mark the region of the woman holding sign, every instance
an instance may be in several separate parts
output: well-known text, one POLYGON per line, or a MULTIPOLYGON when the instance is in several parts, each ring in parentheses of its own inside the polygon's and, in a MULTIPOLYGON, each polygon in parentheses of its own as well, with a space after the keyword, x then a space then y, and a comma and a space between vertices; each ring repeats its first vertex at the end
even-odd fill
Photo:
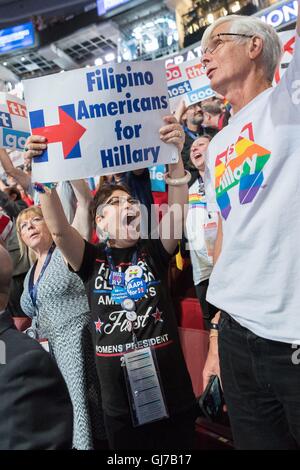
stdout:
MULTIPOLYGON (((168 264, 182 234, 184 207, 188 198, 188 182, 191 175, 184 170, 181 157, 178 163, 169 165, 166 181, 169 186, 169 210, 160 223, 160 237, 141 241, 139 232, 140 208, 137 201, 132 198, 127 188, 120 185, 111 185, 101 188, 94 199, 94 218, 101 243, 95 246, 87 242, 68 224, 56 191, 37 184, 44 217, 54 241, 69 264, 70 268, 78 274, 85 284, 93 318, 96 360, 101 389, 106 429, 111 449, 189 449, 193 447, 195 412, 195 399, 179 342, 177 326, 167 285, 168 264)), ((181 154, 184 141, 184 133, 174 117, 164 117, 165 124, 160 130, 161 141, 175 145, 181 154)), ((45 141, 43 137, 33 136, 27 141, 28 154, 31 158, 40 155, 45 141)))

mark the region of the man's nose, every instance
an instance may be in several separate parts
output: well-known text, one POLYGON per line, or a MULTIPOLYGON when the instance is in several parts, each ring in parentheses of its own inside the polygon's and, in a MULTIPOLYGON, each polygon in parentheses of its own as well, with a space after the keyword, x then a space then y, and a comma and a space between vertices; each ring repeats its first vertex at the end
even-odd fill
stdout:
POLYGON ((204 68, 206 68, 208 64, 210 61, 210 55, 209 51, 207 51, 202 53, 201 62, 204 68))

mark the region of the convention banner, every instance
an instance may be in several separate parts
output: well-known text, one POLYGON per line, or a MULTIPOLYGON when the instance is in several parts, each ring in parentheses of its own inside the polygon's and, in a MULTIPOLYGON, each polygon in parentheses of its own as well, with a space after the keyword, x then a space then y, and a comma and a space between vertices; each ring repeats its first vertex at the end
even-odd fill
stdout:
POLYGON ((166 70, 168 85, 168 91, 171 111, 174 112, 182 98, 187 106, 203 101, 215 95, 214 91, 211 88, 209 79, 208 79, 199 59, 197 59, 173 66, 169 66, 166 70))
POLYGON ((283 47, 283 54, 281 59, 280 64, 276 71, 273 83, 274 85, 278 84, 278 83, 288 67, 289 63, 290 63, 293 56, 296 38, 294 29, 286 31, 280 32, 278 34, 282 43, 283 47))
POLYGON ((164 175, 166 171, 166 169, 165 165, 158 165, 150 168, 149 171, 151 183, 151 190, 155 192, 165 192, 166 190, 166 184, 164 179, 164 175))
POLYGON ((132 170, 167 163, 175 163, 178 159, 178 153, 175 146, 162 143, 159 137, 159 129, 164 123, 162 117, 170 114, 164 61, 114 64, 101 67, 85 68, 24 81, 24 92, 29 115, 31 129, 33 134, 46 136, 48 140, 48 149, 34 162, 32 170, 32 180, 40 182, 48 182, 69 180, 132 170))
POLYGON ((25 102, 17 97, 4 92, 0 92, 0 147, 15 150, 23 150, 27 138, 30 134, 25 102))

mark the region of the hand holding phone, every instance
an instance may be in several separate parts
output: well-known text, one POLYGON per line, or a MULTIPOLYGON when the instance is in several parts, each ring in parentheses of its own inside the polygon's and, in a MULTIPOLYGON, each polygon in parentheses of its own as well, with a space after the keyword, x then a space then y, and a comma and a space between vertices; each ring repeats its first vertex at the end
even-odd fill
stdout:
POLYGON ((212 421, 217 421, 222 415, 224 403, 224 399, 223 392, 221 386, 220 381, 217 375, 211 377, 209 382, 205 390, 199 399, 199 405, 203 413, 206 417, 212 421))

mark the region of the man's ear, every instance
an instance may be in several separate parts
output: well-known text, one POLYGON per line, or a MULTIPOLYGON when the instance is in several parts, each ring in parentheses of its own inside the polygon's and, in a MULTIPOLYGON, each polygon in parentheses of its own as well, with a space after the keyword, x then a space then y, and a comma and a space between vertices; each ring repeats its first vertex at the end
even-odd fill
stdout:
POLYGON ((258 36, 254 36, 251 40, 250 42, 249 51, 249 55, 250 59, 254 60, 261 55, 263 50, 264 42, 262 38, 258 36))

